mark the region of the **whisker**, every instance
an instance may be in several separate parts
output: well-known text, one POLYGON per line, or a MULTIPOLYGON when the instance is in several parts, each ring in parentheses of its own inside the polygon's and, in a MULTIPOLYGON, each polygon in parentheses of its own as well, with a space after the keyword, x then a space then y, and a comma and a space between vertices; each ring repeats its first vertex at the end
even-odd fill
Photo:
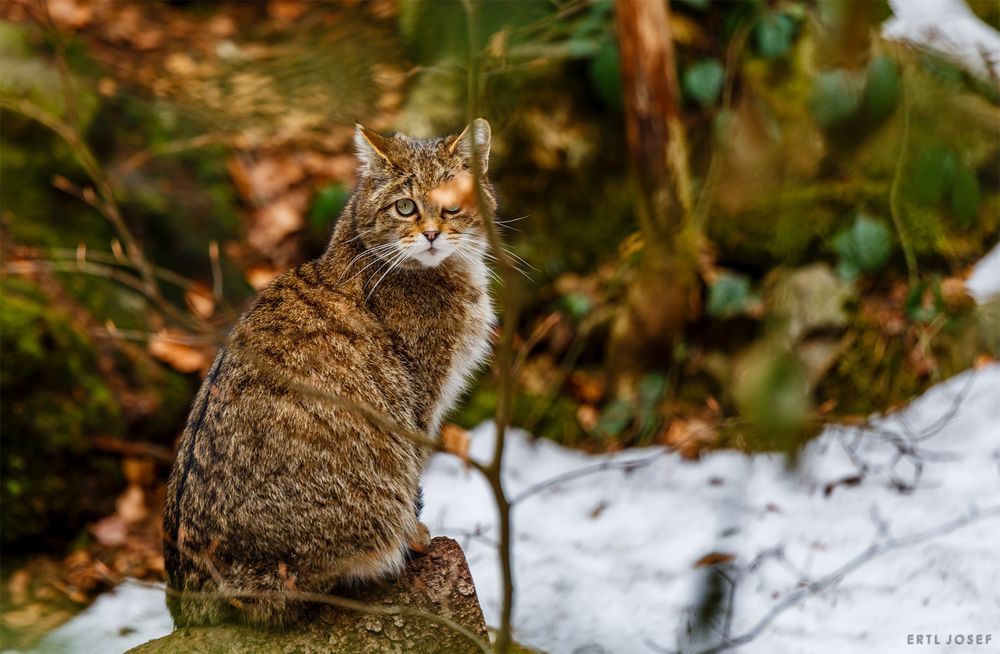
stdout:
POLYGON ((337 285, 339 285, 354 263, 361 258, 367 255, 376 256, 376 262, 370 263, 363 268, 355 275, 349 279, 352 279, 372 265, 372 263, 376 263, 380 260, 378 255, 384 252, 391 252, 397 245, 393 243, 386 243, 366 250, 356 256, 348 263, 337 282, 337 285))
POLYGON ((533 266, 526 260, 511 249, 512 248, 503 247, 504 251, 518 261, 527 267, 537 272, 538 269, 533 266))
MULTIPOLYGON (((453 252, 460 256, 465 261, 474 266, 478 263, 482 264, 483 262, 476 261, 473 254, 463 249, 458 245, 453 252)), ((496 281, 501 285, 504 283, 501 277, 487 265, 483 264, 483 269, 496 281)))
MULTIPOLYGON (((512 268, 530 281, 535 282, 530 274, 517 264, 520 263, 538 273, 538 269, 505 246, 504 251, 514 260, 510 262, 512 268)), ((474 243, 479 246, 485 248, 489 245, 486 242, 471 236, 462 235, 457 240, 463 243, 474 243)), ((494 262, 498 262, 498 258, 493 254, 485 250, 480 254, 486 259, 494 262)))
POLYGON ((406 258, 407 253, 405 250, 401 250, 399 254, 392 260, 387 270, 382 275, 368 293, 366 297, 366 302, 369 300, 377 287, 386 276, 391 273, 394 268, 406 258))

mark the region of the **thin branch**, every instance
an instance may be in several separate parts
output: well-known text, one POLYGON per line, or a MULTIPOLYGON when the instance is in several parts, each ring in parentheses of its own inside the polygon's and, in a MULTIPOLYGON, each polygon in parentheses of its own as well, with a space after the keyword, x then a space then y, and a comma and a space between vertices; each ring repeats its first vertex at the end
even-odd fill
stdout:
MULTIPOLYGON (((482 183, 484 175, 479 143, 473 130, 471 137, 471 165, 478 209, 486 228, 489 243, 503 282, 500 288, 503 312, 503 323, 497 353, 497 366, 499 379, 497 409, 495 417, 496 432, 492 458, 483 471, 491 487, 497 506, 500 536, 499 553, 502 583, 502 598, 501 618, 494 649, 498 654, 506 654, 511 645, 511 627, 514 597, 511 509, 503 488, 502 465, 507 428, 510 422, 513 396, 513 367, 514 337, 518 320, 519 305, 511 281, 511 275, 515 267, 511 260, 510 252, 504 247, 491 208, 486 200, 482 183)), ((466 16, 468 47, 467 87, 468 116, 470 123, 479 116, 478 106, 481 62, 478 52, 478 5, 476 0, 461 0, 466 16)))
POLYGON ((87 145, 74 128, 48 113, 35 104, 25 100, 6 97, 0 97, 0 106, 28 117, 51 130, 66 142, 73 154, 95 186, 99 197, 91 202, 112 224, 124 242, 129 256, 139 271, 145 287, 145 294, 152 297, 160 297, 152 265, 146 258, 121 213, 110 182, 87 145))
MULTIPOLYGON (((783 613, 808 598, 825 590, 868 563, 892 551, 924 542, 940 536, 949 534, 971 524, 984 520, 1000 518, 1000 505, 981 510, 973 509, 967 514, 923 531, 900 537, 889 537, 879 542, 875 542, 846 563, 826 575, 804 585, 791 592, 778 602, 756 623, 739 636, 723 639, 719 643, 698 651, 697 654, 716 654, 750 642, 759 636, 783 613)), ((681 654, 675 650, 669 650, 647 640, 648 645, 656 651, 681 654)))
POLYGON ((909 139, 910 123, 910 104, 906 84, 905 66, 904 66, 901 87, 902 96, 903 130, 900 142, 900 148, 890 190, 890 212, 906 260, 908 275, 908 283, 911 290, 916 287, 918 279, 918 269, 915 253, 902 217, 901 208, 901 182, 906 163, 909 139))
POLYGON ((130 457, 149 458, 162 463, 169 464, 173 462, 174 458, 173 452, 168 448, 150 443, 138 442, 132 442, 108 436, 99 436, 92 439, 91 444, 98 451, 114 453, 130 457))
POLYGON ((670 450, 663 448, 656 453, 642 459, 631 459, 623 461, 613 460, 607 460, 600 463, 570 471, 532 485, 518 493, 509 501, 512 506, 538 493, 561 483, 609 470, 621 470, 627 473, 647 466, 666 455, 670 450))

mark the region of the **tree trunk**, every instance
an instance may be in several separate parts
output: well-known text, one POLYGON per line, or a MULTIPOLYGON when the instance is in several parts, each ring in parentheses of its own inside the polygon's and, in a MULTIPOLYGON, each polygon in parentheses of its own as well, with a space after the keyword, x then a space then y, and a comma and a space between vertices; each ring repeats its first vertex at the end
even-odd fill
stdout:
POLYGON ((698 288, 695 274, 697 241, 688 219, 690 204, 686 147, 680 118, 675 61, 669 21, 669 7, 666 0, 617 0, 616 20, 624 98, 625 127, 631 166, 638 185, 636 208, 644 239, 643 258, 630 283, 626 298, 612 330, 610 350, 611 364, 618 393, 627 397, 633 394, 638 376, 650 368, 664 368, 669 361, 675 341, 685 323, 698 312, 698 288))
MULTIPOLYGON (((473 641, 451 629, 415 615, 380 615, 320 604, 314 619, 307 624, 287 631, 263 631, 240 625, 228 625, 182 628, 165 637, 145 643, 131 650, 129 654, 201 654, 253 652, 312 654, 398 653, 409 652, 482 652, 473 641)), ((450 619, 471 632, 484 644, 489 643, 483 616, 472 578, 461 547, 452 539, 439 537, 433 539, 428 553, 411 561, 397 580, 365 586, 349 597, 377 608, 400 607, 415 609, 450 619)))

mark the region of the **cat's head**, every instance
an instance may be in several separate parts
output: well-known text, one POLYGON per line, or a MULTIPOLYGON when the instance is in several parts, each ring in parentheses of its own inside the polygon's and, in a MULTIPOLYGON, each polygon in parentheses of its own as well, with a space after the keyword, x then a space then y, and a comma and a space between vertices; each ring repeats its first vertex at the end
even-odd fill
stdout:
POLYGON ((355 198, 355 218, 356 236, 368 250, 383 260, 407 267, 436 267, 451 257, 471 262, 480 260, 486 248, 486 229, 479 211, 474 184, 473 156, 478 153, 485 199, 491 211, 496 208, 493 194, 485 178, 488 162, 491 131, 486 120, 478 118, 460 134, 442 138, 418 139, 399 134, 385 137, 358 124, 354 138, 359 162, 359 181, 355 198))

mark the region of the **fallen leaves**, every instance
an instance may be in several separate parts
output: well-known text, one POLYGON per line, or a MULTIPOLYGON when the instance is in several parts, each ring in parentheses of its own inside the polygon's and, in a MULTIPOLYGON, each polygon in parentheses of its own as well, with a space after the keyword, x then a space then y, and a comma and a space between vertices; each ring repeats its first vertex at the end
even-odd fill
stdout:
POLYGON ((686 459, 696 459, 702 451, 715 445, 718 440, 718 432, 715 426, 707 421, 696 418, 685 419, 676 417, 670 424, 666 432, 662 438, 662 442, 680 453, 686 459))
POLYGON ((208 366, 212 356, 206 347, 196 347, 185 342, 184 336, 178 332, 171 330, 161 330, 152 336, 148 345, 148 350, 151 355, 182 373, 194 373, 208 366))
POLYGON ((692 566, 696 568, 711 567, 733 562, 736 558, 736 555, 731 553, 717 552, 710 552, 697 560, 692 566))

